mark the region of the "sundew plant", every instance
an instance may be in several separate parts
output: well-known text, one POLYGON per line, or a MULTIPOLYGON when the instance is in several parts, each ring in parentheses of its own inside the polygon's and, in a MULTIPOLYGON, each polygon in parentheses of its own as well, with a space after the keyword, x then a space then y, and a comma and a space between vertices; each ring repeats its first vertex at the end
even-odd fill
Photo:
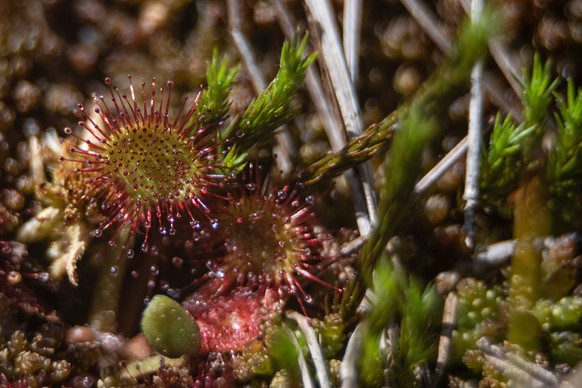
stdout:
POLYGON ((572 386, 581 385, 582 321, 579 231, 582 208, 582 95, 579 85, 579 2, 386 1, 202 1, 84 2, 9 0, 0 6, 0 387, 68 386, 305 387, 572 386))

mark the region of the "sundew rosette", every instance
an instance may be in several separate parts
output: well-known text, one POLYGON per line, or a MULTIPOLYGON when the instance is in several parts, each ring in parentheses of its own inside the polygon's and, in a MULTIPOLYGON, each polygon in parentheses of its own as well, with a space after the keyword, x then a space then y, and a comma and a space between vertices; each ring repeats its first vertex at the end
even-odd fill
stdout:
POLYGON ((296 295, 300 303, 311 303, 312 297, 304 289, 303 283, 314 282, 337 291, 338 289, 317 277, 317 272, 332 259, 323 253, 323 243, 331 237, 323 232, 314 213, 314 205, 316 198, 312 195, 302 193, 302 183, 271 188, 269 179, 261 183, 260 168, 251 166, 249 170, 252 179, 244 179, 238 189, 230 191, 224 204, 215 208, 216 217, 220 224, 220 236, 223 252, 215 262, 211 275, 217 278, 219 286, 223 290, 234 286, 266 290, 284 300, 290 295, 296 295))
POLYGON ((207 133, 206 126, 201 126, 196 110, 200 94, 192 101, 186 96, 176 114, 172 114, 171 103, 172 81, 167 81, 167 87, 158 89, 154 78, 149 89, 141 82, 141 98, 136 97, 131 75, 129 79, 129 97, 111 85, 111 80, 106 77, 105 82, 109 90, 110 100, 102 96, 94 96, 94 115, 80 103, 78 107, 85 121, 78 122, 83 134, 73 134, 69 127, 65 131, 77 139, 77 144, 69 146, 69 154, 60 160, 79 164, 73 171, 87 175, 83 198, 99 206, 105 217, 93 232, 92 236, 99 237, 107 229, 114 228, 113 243, 123 226, 131 230, 130 236, 143 227, 145 234, 142 249, 147 251, 150 228, 155 227, 163 235, 176 233, 176 222, 186 216, 193 228, 200 228, 200 217, 210 220, 213 228, 217 227, 204 200, 210 187, 216 184, 222 177, 212 133, 207 133))

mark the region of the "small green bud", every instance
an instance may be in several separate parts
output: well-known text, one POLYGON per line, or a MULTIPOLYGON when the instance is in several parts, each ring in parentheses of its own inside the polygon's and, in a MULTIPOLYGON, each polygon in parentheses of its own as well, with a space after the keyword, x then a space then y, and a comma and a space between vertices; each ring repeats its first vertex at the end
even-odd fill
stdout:
POLYGON ((200 348, 200 332, 197 324, 187 311, 180 304, 168 297, 163 295, 156 295, 144 311, 142 317, 141 323, 142 329, 147 340, 154 349, 165 356, 174 358, 184 355, 196 355, 200 348))

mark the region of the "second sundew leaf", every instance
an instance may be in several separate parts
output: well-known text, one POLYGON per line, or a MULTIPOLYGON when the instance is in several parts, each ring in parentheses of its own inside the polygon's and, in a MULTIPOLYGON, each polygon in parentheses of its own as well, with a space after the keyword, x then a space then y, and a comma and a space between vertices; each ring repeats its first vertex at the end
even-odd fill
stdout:
POLYGON ((305 35, 300 42, 297 37, 291 43, 285 42, 282 50, 279 69, 275 78, 259 96, 253 100, 241 118, 236 142, 241 153, 246 151, 256 144, 272 138, 275 129, 290 120, 297 110, 291 105, 296 91, 304 79, 306 69, 315 59, 318 53, 313 53, 305 57, 304 54, 308 40, 308 35, 305 35))

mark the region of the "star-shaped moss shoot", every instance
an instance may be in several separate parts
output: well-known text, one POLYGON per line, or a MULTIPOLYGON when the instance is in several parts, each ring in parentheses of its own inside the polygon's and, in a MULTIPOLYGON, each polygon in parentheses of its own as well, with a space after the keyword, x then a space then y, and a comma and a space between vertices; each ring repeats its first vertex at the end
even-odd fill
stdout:
MULTIPOLYGON (((109 89, 110 103, 102 96, 94 97, 95 104, 94 113, 89 113, 81 103, 79 109, 86 119, 78 124, 84 129, 82 135, 74 135, 79 143, 69 148, 70 156, 61 159, 80 164, 75 171, 87 174, 84 198, 97 203, 106 217, 93 232, 93 236, 98 237, 106 230, 113 226, 116 236, 123 227, 129 227, 133 233, 141 227, 145 228, 145 239, 142 244, 142 249, 147 252, 149 232, 155 226, 161 234, 174 234, 177 221, 186 216, 193 228, 200 228, 199 216, 211 221, 212 228, 217 228, 216 221, 209 216, 209 210, 203 199, 209 187, 217 183, 220 177, 214 140, 205 130, 206 126, 201 126, 196 111, 200 95, 191 103, 186 97, 175 116, 171 114, 171 94, 173 83, 169 80, 166 87, 157 89, 155 78, 148 93, 145 83, 141 84, 141 99, 136 96, 130 74, 129 79, 130 96, 123 94, 106 78, 105 82, 109 89)), ((72 134, 72 129, 66 129, 67 133, 72 134)))

